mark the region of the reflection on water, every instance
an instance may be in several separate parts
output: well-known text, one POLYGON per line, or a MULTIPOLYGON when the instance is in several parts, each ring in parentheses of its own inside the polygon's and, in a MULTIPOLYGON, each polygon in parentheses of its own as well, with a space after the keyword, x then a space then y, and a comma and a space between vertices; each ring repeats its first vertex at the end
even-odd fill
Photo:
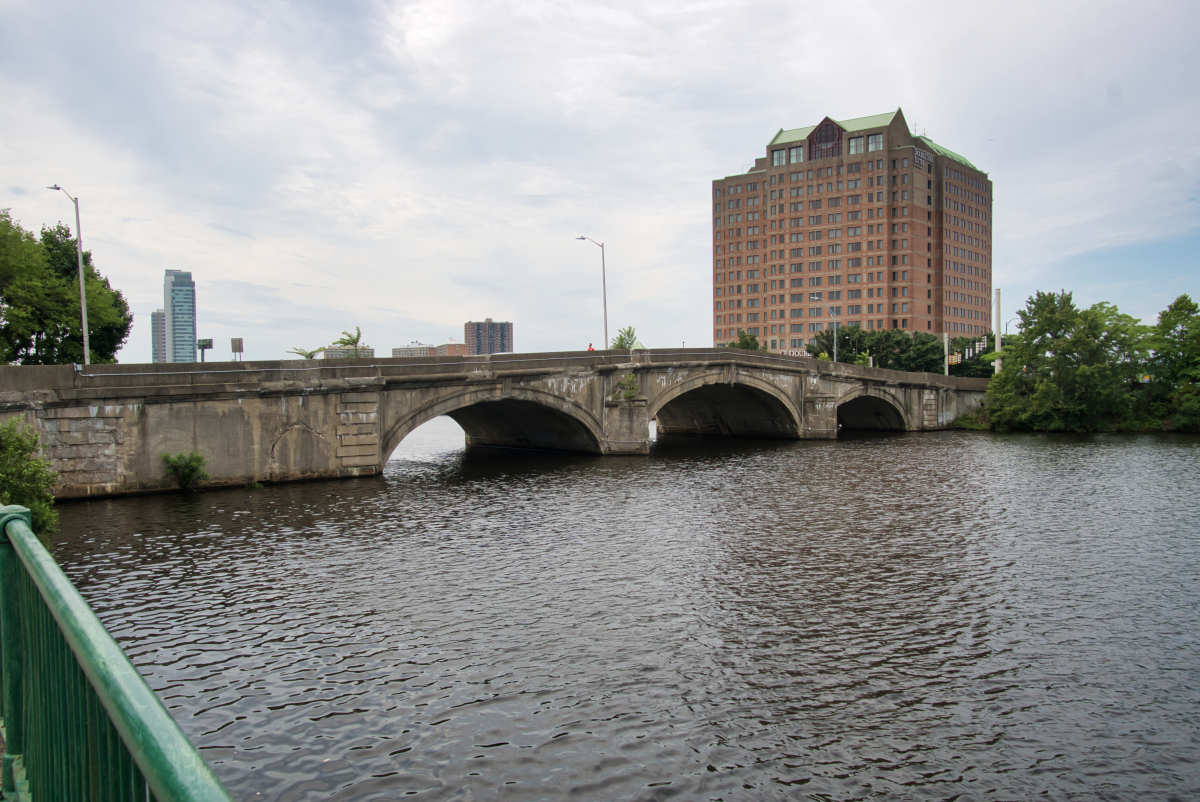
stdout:
POLYGON ((64 505, 57 556, 236 796, 245 799, 723 799, 1189 799, 1200 793, 1200 752, 1195 735, 1200 690, 1200 513, 1197 438, 1162 436, 1000 436, 966 433, 845 437, 837 442, 664 440, 650 457, 598 457, 464 449, 456 425, 442 418, 412 433, 381 478, 64 505))

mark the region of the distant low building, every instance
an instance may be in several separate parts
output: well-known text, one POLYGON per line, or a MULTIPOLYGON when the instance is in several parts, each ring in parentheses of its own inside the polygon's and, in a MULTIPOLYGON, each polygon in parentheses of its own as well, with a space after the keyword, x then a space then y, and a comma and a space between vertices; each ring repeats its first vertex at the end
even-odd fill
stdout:
POLYGON ((404 347, 391 348, 391 355, 393 358, 414 357, 427 357, 436 355, 436 347, 432 345, 424 344, 417 342, 412 342, 404 347))
POLYGON ((359 346, 355 348, 347 346, 337 345, 325 346, 323 353, 323 359, 358 358, 374 358, 375 355, 374 348, 369 346, 359 346))
POLYGON ((464 343, 456 343, 452 337, 447 343, 437 346, 436 351, 436 356, 464 356, 469 354, 468 346, 464 343))
POLYGON ((465 327, 465 337, 467 353, 473 355, 479 354, 510 353, 514 351, 513 342, 513 324, 509 322, 495 322, 488 317, 484 322, 466 322, 465 327))

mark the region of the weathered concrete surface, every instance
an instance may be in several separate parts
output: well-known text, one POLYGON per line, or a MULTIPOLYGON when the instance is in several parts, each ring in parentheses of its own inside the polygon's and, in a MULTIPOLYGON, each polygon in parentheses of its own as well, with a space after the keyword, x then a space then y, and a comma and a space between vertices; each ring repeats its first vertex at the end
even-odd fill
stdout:
POLYGON ((134 365, 15 367, 0 367, 0 418, 21 416, 40 431, 45 454, 60 473, 59 496, 76 497, 169 489, 161 455, 199 450, 215 485, 376 475, 404 436, 434 416, 449 415, 465 429, 468 444, 615 454, 643 454, 649 451, 648 426, 655 419, 662 435, 710 434, 798 439, 836 437, 838 427, 916 431, 950 428, 957 417, 980 406, 987 381, 900 372, 725 349, 693 349, 626 352, 575 352, 431 358, 134 365), (632 372, 641 388, 633 401, 611 399, 616 384, 632 372))

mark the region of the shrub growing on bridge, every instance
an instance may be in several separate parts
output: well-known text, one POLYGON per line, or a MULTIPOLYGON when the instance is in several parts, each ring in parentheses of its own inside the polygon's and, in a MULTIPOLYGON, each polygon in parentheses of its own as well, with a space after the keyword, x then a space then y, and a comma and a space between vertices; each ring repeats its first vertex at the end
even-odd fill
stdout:
POLYGON ((162 459, 168 474, 174 479, 182 491, 195 491, 198 483, 211 478, 203 469, 205 459, 197 450, 188 454, 180 453, 174 456, 167 454, 162 455, 162 459))
POLYGON ((613 400, 618 400, 622 398, 626 400, 633 400, 641 389, 636 375, 631 373, 626 375, 616 386, 612 394, 613 400))

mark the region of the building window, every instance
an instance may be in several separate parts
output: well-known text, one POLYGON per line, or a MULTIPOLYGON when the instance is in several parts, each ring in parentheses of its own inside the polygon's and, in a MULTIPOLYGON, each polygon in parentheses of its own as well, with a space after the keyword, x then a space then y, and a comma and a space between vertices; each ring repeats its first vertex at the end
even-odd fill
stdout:
POLYGON ((782 166, 786 164, 786 151, 783 149, 773 151, 772 156, 772 166, 782 166))
POLYGON ((821 125, 814 134, 812 140, 813 147, 809 150, 812 160, 841 156, 840 142, 841 136, 841 129, 829 122, 821 125))
POLYGON ((855 155, 863 153, 864 138, 861 136, 857 137, 851 137, 849 140, 849 155, 855 155))
POLYGON ((883 148, 883 137, 882 133, 872 134, 867 136, 868 151, 871 152, 881 151, 883 148))
MULTIPOLYGON (((789 148, 788 153, 790 163, 794 164, 803 162, 803 146, 796 146, 789 148)), ((797 180, 794 176, 791 180, 797 180)))

